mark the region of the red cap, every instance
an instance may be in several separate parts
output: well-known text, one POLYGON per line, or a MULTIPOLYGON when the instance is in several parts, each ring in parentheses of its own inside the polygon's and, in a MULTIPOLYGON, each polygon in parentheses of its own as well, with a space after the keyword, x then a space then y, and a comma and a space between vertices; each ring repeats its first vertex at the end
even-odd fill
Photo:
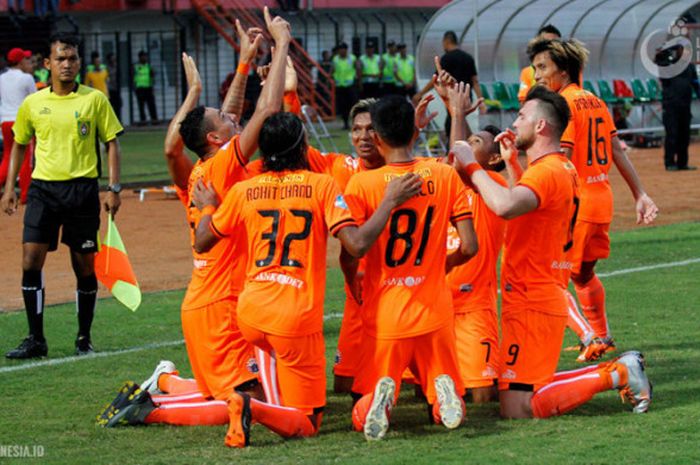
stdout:
POLYGON ((19 48, 14 48, 9 51, 7 55, 7 59, 10 65, 14 65, 19 63, 22 59, 31 57, 33 52, 19 48))

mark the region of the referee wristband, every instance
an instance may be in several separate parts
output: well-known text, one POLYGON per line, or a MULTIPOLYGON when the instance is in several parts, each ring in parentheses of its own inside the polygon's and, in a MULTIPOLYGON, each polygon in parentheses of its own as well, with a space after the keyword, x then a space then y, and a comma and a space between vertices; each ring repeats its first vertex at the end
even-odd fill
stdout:
POLYGON ((215 206, 211 205, 206 205, 201 211, 202 216, 211 215, 213 215, 215 212, 217 208, 215 206))
POLYGON ((476 172, 483 169, 480 164, 476 162, 472 162, 467 165, 465 170, 468 177, 471 179, 472 175, 476 172))
POLYGON ((249 63, 241 62, 240 62, 237 67, 236 73, 243 75, 247 75, 250 71, 250 67, 249 63))

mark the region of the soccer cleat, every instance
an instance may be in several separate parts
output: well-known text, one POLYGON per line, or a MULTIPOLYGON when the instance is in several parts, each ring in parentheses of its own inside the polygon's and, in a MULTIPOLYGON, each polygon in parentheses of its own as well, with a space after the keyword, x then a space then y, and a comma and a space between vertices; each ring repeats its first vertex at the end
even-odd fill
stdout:
POLYGON ((9 359, 26 359, 44 357, 48 354, 48 349, 46 341, 37 341, 33 335, 29 335, 14 349, 6 353, 5 357, 9 359))
POLYGON ((463 405, 461 397, 457 394, 454 382, 449 375, 443 374, 435 378, 434 382, 437 395, 437 399, 439 406, 440 421, 447 429, 455 429, 461 424, 464 418, 464 414, 463 405))
POLYGON ((97 418, 97 423, 104 427, 113 427, 121 425, 131 425, 144 424, 146 418, 156 407, 152 400, 149 392, 141 389, 137 384, 132 381, 128 381, 120 390, 116 397, 97 418))
POLYGON ((623 403, 627 400, 633 407, 633 413, 645 413, 648 409, 652 399, 652 386, 645 372, 645 360, 642 354, 637 351, 627 351, 613 361, 615 363, 623 365, 627 368, 628 378, 627 382, 624 386, 618 387, 623 403))
POLYGON ((597 337, 592 339, 589 344, 580 346, 580 352, 576 362, 589 362, 598 360, 604 356, 608 352, 616 350, 615 342, 612 337, 600 338, 597 337))
POLYGON ((152 394, 164 394, 158 387, 158 382, 160 375, 168 373, 176 373, 176 368, 174 363, 168 360, 161 360, 150 377, 141 383, 141 389, 147 391, 152 394))
POLYGON ((78 356, 90 355, 95 353, 89 337, 84 336, 80 336, 76 339, 75 344, 76 349, 74 354, 78 356))
POLYGON ((246 393, 238 391, 234 391, 228 399, 228 407, 230 423, 225 439, 225 445, 229 447, 243 448, 249 445, 252 416, 250 405, 250 396, 246 393))
POLYGON ((389 415, 393 404, 395 392, 395 383, 393 379, 389 377, 383 377, 376 384, 371 404, 366 417, 364 427, 364 433, 365 437, 368 441, 381 440, 385 435, 389 427, 389 415))

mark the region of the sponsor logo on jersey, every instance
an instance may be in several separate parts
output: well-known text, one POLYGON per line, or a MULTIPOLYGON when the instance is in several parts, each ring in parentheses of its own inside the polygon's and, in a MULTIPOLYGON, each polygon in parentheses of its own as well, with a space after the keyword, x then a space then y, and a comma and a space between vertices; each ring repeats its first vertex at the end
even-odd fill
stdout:
POLYGON ((247 361, 246 366, 247 368, 250 373, 255 374, 259 373, 259 367, 255 358, 251 358, 247 361))
POLYGON ((348 206, 342 194, 341 194, 336 197, 335 202, 335 204, 334 202, 335 207, 340 208, 346 210, 348 210, 348 206))
POLYGON ((507 379, 515 379, 517 376, 516 372, 510 369, 507 369, 501 376, 502 378, 507 379))
POLYGON ((95 242, 91 240, 86 240, 81 246, 82 250, 83 249, 93 248, 95 246, 95 242))

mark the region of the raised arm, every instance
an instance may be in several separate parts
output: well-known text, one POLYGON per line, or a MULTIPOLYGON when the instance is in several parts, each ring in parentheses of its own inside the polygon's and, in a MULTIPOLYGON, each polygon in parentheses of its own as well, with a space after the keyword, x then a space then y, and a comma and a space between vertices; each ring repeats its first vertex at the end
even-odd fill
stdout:
POLYGON ((264 12, 267 29, 275 41, 275 53, 273 54, 271 68, 267 79, 257 103, 255 112, 241 134, 240 143, 242 154, 245 158, 250 158, 258 148, 258 136, 263 123, 268 116, 280 111, 284 89, 285 70, 289 46, 291 39, 291 30, 289 24, 285 20, 278 16, 272 19, 266 6, 264 12))
POLYGON ((249 67, 255 58, 259 46, 263 39, 262 30, 259 28, 249 28, 246 32, 242 27, 239 20, 236 19, 235 24, 238 37, 240 50, 239 63, 232 83, 229 88, 222 104, 222 112, 233 114, 240 120, 243 110, 245 98, 245 89, 247 82, 249 67))
POLYGON ((193 164, 191 160, 186 154, 184 150, 184 144, 179 132, 180 125, 186 114, 197 106, 198 101, 201 94, 202 86, 201 79, 197 68, 193 58, 183 52, 182 57, 182 61, 185 72, 188 87, 188 91, 184 101, 169 124, 164 143, 164 151, 168 168, 171 178, 176 186, 182 190, 186 190, 189 177, 193 164))
POLYGON ((652 199, 646 193, 634 167, 623 149, 618 137, 613 137, 612 141, 613 155, 613 160, 617 168, 626 182, 634 198, 637 217, 637 224, 648 224, 652 223, 658 214, 658 208, 652 199))
POLYGON ((515 146, 515 141, 516 135, 512 130, 508 128, 494 138, 494 142, 500 143, 501 149, 501 159, 505 161, 508 174, 509 175, 510 185, 513 186, 520 180, 524 171, 518 159, 518 152, 515 146))

